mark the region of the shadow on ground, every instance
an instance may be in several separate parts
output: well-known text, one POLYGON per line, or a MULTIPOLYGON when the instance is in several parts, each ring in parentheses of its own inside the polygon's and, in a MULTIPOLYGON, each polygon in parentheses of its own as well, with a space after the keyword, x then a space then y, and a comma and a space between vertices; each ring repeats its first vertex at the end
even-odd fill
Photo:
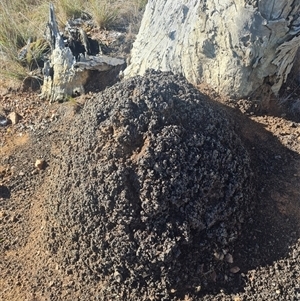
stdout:
MULTIPOLYGON (((252 167, 255 173, 257 188, 257 204, 252 218, 246 221, 239 239, 235 244, 235 251, 233 255, 233 263, 229 264, 228 269, 232 267, 237 267, 241 270, 235 274, 231 273, 227 281, 217 279, 212 291, 217 296, 221 289, 226 294, 243 293, 247 282, 254 280, 249 278, 252 270, 274 265, 277 266, 277 262, 288 257, 291 250, 296 243, 300 236, 299 226, 300 216, 300 187, 299 183, 300 169, 300 155, 287 147, 272 133, 265 128, 265 126, 255 121, 244 115, 237 110, 229 108, 225 105, 224 109, 236 120, 238 130, 250 154, 252 163, 252 167)), ((266 279, 266 282, 274 281, 266 279)), ((274 117, 270 116, 268 118, 272 119, 274 117)), ((274 285, 278 285, 275 280, 274 285)))

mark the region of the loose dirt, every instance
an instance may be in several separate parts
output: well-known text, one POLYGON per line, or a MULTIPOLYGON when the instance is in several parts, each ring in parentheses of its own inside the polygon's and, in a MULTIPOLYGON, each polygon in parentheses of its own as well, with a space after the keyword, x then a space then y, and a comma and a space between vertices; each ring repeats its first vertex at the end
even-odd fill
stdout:
MULTIPOLYGON (((136 90, 128 84, 129 93, 114 91, 116 98, 104 106, 99 102, 100 96, 94 93, 79 97, 75 101, 61 104, 50 104, 40 100, 36 92, 22 92, 11 89, 3 89, 0 98, 1 114, 6 116, 11 112, 17 112, 22 117, 18 124, 0 126, 0 300, 50 300, 211 300, 300 300, 300 125, 297 113, 293 108, 297 105, 297 99, 291 100, 292 107, 285 103, 279 110, 265 110, 264 115, 246 100, 234 101, 223 99, 203 88, 202 101, 210 103, 217 111, 220 118, 227 116, 219 138, 224 137, 223 145, 230 149, 243 169, 237 183, 241 183, 253 172, 253 180, 239 186, 238 191, 246 191, 245 199, 239 201, 242 225, 237 227, 235 238, 231 243, 220 242, 216 235, 221 228, 216 228, 212 235, 206 234, 206 245, 200 247, 214 252, 200 252, 199 258, 194 257, 195 245, 191 244, 186 248, 177 241, 174 246, 170 232, 153 229, 154 241, 142 233, 146 230, 134 224, 127 226, 117 225, 117 221, 136 217, 136 205, 129 202, 135 195, 122 195, 122 191, 129 187, 137 189, 140 179, 145 179, 145 191, 154 191, 153 200, 165 189, 163 184, 160 191, 151 190, 160 178, 155 176, 124 178, 126 171, 115 168, 106 170, 109 181, 102 188, 100 168, 93 170, 98 159, 102 169, 118 161, 137 174, 143 174, 143 164, 138 165, 152 148, 153 153, 171 155, 170 149, 177 135, 162 129, 166 126, 163 120, 158 122, 149 133, 141 138, 139 132, 148 121, 140 120, 140 127, 137 131, 126 120, 131 120, 126 101, 130 97, 142 98, 136 90), (103 209, 87 205, 85 200, 102 201, 116 187, 115 192, 129 201, 119 208, 114 204, 103 209), (152 254, 154 243, 165 257, 159 260, 152 254), (48 165, 43 169, 36 169, 35 164, 37 159, 44 159, 48 165), (184 251, 179 258, 166 247, 171 246, 184 251), (142 234, 136 237, 126 236, 135 226, 142 234), (238 141, 226 136, 230 130, 238 137, 238 141), (252 209, 245 209, 251 198, 256 206, 252 209), (131 252, 141 254, 127 258, 128 245, 131 252), (133 206, 133 215, 124 207, 128 203, 133 206), (146 244, 140 250, 132 241, 146 244), (146 255, 152 260, 150 268, 145 259, 146 255), (241 146, 248 154, 240 157, 241 146), (67 200, 67 206, 61 206, 60 202, 67 200), (119 181, 114 175, 115 170, 120 177, 119 181), (100 158, 93 157, 99 150, 100 158), (110 243, 111 247, 106 248, 105 241, 110 243), (160 149, 167 140, 164 151, 160 149), (107 112, 101 115, 100 108, 107 112), (205 262, 203 256, 210 257, 205 262), (245 160, 244 166, 239 158, 245 160), (98 237, 92 235, 96 230, 98 237), (115 242, 116 253, 112 247, 115 242), (99 108, 94 110, 93 103, 99 108), (196 273, 196 264, 200 267, 196 273)), ((158 223, 162 227, 161 217, 174 226, 178 217, 173 209, 160 210, 157 205, 155 211, 159 217, 151 216, 152 224, 158 223)), ((161 114, 146 115, 147 109, 141 109, 135 118, 148 116, 154 122, 161 114)), ((195 97, 192 88, 183 91, 183 98, 195 97)), ((165 173, 165 182, 171 177, 174 170, 161 170, 165 173)), ((235 214, 224 219, 226 228, 233 229, 229 219, 235 214)), ((193 242, 197 236, 197 226, 190 233, 193 242)), ((142 206, 151 213, 151 202, 142 206)), ((179 236, 184 237, 183 227, 178 227, 179 236)), ((180 221, 189 220, 189 215, 185 213, 180 221)), ((192 138, 182 136, 184 143, 192 138)), ((225 170, 230 178, 235 174, 225 170)), ((183 165, 188 167, 191 162, 187 161, 183 165)), ((176 181, 175 192, 180 185, 176 181)), ((162 107, 157 112, 166 110, 162 107)), ((218 168, 213 171, 218 175, 218 168)), ((220 193, 220 186, 215 190, 220 193)), ((201 214, 196 218, 201 221, 201 214)))

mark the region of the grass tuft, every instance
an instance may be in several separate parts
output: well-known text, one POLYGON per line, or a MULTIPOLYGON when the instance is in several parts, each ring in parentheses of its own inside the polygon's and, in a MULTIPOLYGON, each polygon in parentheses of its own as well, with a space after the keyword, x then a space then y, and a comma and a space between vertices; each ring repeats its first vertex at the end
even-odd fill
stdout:
POLYGON ((89 7, 89 12, 91 15, 94 21, 99 27, 100 28, 104 29, 108 29, 116 22, 118 14, 118 9, 116 5, 116 1, 104 0, 90 0, 89 7))
POLYGON ((62 26, 64 26, 69 19, 73 19, 80 18, 84 10, 84 8, 86 1, 80 0, 59 0, 55 1, 54 6, 55 7, 57 11, 58 19, 62 26))

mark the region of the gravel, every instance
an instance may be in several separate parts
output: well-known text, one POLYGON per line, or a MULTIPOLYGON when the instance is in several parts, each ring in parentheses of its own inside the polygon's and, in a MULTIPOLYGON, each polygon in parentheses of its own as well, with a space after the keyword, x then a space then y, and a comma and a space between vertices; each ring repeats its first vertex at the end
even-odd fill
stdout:
POLYGON ((97 95, 86 103, 82 112, 67 133, 62 133, 63 144, 51 162, 49 184, 45 193, 45 209, 47 222, 43 238, 52 257, 64 271, 79 283, 81 293, 89 300, 149 300, 154 299, 165 300, 178 299, 187 292, 196 294, 205 289, 219 277, 227 277, 224 266, 229 264, 223 258, 228 258, 240 231, 244 220, 251 215, 254 204, 255 187, 248 153, 243 145, 233 123, 226 113, 180 77, 167 73, 150 71, 143 77, 136 77, 119 83, 97 95))

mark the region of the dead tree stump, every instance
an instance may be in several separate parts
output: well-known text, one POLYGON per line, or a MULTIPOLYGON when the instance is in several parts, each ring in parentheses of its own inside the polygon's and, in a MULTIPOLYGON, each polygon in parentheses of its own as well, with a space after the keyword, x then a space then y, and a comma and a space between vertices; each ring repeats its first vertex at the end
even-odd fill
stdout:
POLYGON ((68 45, 65 45, 64 40, 58 29, 54 9, 52 4, 50 4, 49 22, 47 26, 47 41, 49 42, 51 49, 51 53, 49 59, 45 63, 43 70, 44 79, 41 94, 41 98, 49 100, 51 102, 64 100, 72 96, 80 95, 85 93, 85 86, 92 74, 95 78, 95 71, 97 72, 97 76, 101 82, 101 74, 105 71, 116 68, 120 70, 125 67, 125 60, 123 59, 100 55, 96 55, 92 56, 88 55, 88 51, 86 51, 85 55, 80 55, 76 58, 68 45))

